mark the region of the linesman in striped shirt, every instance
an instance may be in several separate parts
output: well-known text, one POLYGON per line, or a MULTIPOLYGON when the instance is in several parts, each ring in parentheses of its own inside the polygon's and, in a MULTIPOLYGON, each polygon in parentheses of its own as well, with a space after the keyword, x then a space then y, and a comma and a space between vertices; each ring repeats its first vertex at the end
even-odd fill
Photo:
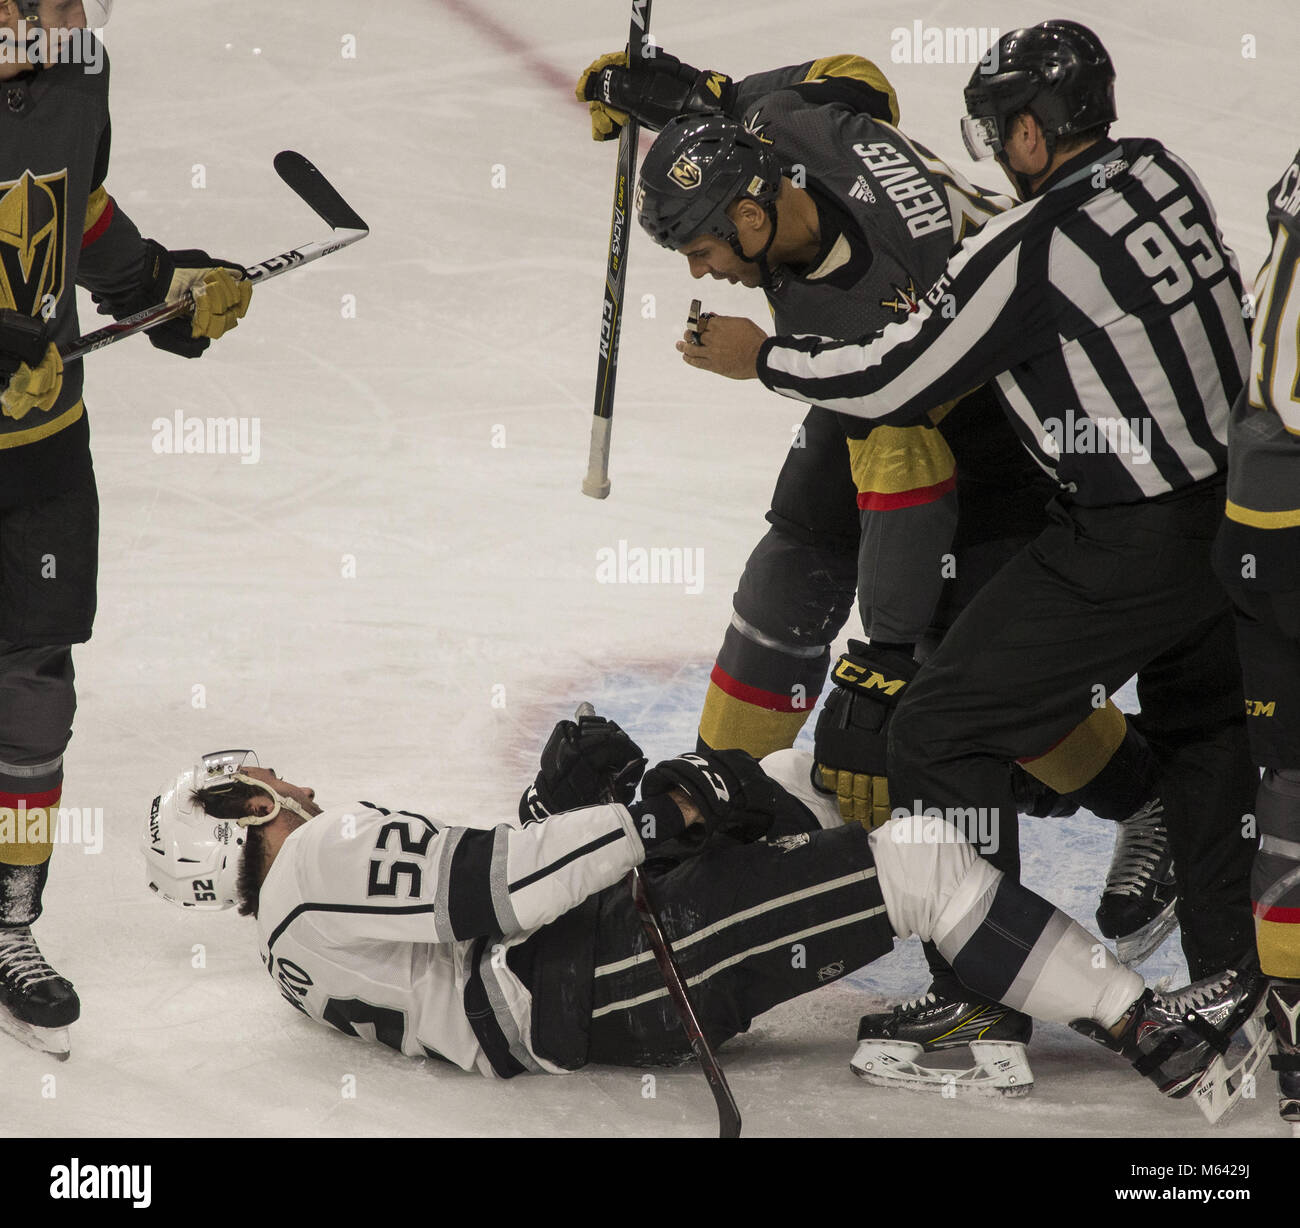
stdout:
POLYGON ((1203 189, 1189 168, 1154 139, 1111 139, 1114 72, 1095 34, 1073 22, 1049 22, 1005 35, 968 85, 964 135, 973 156, 996 155, 1024 201, 960 246, 917 313, 873 336, 846 342, 810 336, 768 338, 750 321, 713 317, 697 346, 678 345, 687 363, 736 378, 759 378, 776 392, 879 422, 908 423, 932 406, 990 379, 1023 444, 1059 485, 1049 527, 978 594, 909 688, 890 730, 891 794, 897 804, 960 813, 971 807, 1011 807, 1006 762, 1040 754, 1136 673, 1142 728, 1157 755, 1181 897, 1178 911, 1189 968, 1196 977, 1253 956, 1248 880, 1254 846, 1242 816, 1251 810, 1254 791, 1230 605, 1211 568, 1210 545, 1223 511, 1229 410, 1243 383, 1248 353, 1239 275, 1203 189))

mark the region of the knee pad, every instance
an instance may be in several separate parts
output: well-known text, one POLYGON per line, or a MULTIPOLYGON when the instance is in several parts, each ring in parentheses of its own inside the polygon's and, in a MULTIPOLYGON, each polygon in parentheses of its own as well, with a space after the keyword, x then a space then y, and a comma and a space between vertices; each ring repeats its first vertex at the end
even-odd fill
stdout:
POLYGON ((974 907, 983 895, 995 892, 1002 873, 980 857, 973 846, 963 838, 958 829, 943 821, 909 816, 893 819, 871 832, 870 839, 888 915, 899 937, 915 934, 923 940, 941 942, 971 915, 977 925, 984 912, 974 907))

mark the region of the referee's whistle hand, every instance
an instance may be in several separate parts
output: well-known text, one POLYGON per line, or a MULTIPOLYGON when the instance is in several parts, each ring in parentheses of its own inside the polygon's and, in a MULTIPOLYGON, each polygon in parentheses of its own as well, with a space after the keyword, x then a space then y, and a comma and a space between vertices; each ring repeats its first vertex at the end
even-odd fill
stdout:
POLYGON ((713 315, 701 321, 700 339, 698 345, 685 337, 675 345, 688 365, 735 379, 757 379, 757 362, 759 350, 767 334, 753 322, 744 318, 713 315))

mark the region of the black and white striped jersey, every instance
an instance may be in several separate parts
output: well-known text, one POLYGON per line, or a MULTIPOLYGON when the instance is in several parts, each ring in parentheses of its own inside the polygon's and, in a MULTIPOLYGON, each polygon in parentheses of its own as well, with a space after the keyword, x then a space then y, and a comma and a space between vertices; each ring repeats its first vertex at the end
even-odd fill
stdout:
POLYGON ((531 1052, 531 995, 508 963, 507 951, 593 894, 613 885, 645 856, 629 811, 611 804, 570 812, 518 828, 506 824, 484 829, 438 824, 419 814, 360 802, 325 811, 295 831, 283 844, 261 890, 258 917, 264 963, 288 1002, 311 1018, 415 1056, 437 1056, 486 1076, 562 1070, 531 1052))
POLYGON ((994 218, 955 252, 918 312, 872 336, 852 341, 798 336, 770 338, 759 351, 758 375, 772 390, 840 412, 900 424, 918 420, 930 408, 992 379, 1015 429, 1033 456, 1079 504, 1104 505, 1158 496, 1225 470, 1228 413, 1244 379, 1249 352, 1239 272, 1202 187, 1188 167, 1155 140, 1126 139, 1093 146, 1062 166, 1036 198, 994 218))

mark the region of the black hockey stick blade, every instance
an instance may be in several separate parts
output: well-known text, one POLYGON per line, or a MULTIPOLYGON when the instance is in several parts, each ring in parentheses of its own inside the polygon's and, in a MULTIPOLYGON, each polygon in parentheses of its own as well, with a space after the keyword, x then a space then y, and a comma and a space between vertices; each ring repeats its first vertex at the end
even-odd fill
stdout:
POLYGON ((369 227, 333 186, 305 156, 295 151, 283 151, 275 156, 273 164, 281 179, 333 229, 369 231, 369 227))

